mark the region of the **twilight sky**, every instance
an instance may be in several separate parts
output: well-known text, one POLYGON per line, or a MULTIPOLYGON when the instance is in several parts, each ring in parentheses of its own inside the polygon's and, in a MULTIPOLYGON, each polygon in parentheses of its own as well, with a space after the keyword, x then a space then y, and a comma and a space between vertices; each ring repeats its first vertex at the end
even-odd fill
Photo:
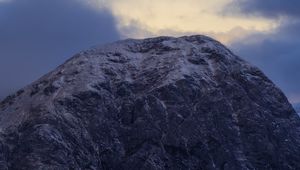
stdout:
POLYGON ((213 37, 222 42, 237 54, 243 58, 260 67, 286 94, 292 103, 300 102, 300 0, 183 0, 60 0, 0 0, 0 99, 35 80, 60 64, 77 52, 95 45, 126 38, 142 38, 163 35, 178 36, 196 34, 204 34, 213 37))

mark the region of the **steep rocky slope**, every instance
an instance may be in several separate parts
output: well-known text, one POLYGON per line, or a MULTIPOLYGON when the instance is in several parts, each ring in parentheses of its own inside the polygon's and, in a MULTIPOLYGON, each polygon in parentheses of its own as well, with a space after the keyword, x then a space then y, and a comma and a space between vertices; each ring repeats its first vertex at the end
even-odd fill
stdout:
POLYGON ((130 170, 197 169, 209 170, 216 169, 232 170, 239 169, 285 169, 300 169, 300 120, 282 92, 258 69, 239 58, 219 43, 205 36, 191 36, 179 38, 162 37, 140 40, 124 40, 81 52, 50 73, 5 99, 0 105, 0 169, 110 169, 117 170, 126 169, 130 170))

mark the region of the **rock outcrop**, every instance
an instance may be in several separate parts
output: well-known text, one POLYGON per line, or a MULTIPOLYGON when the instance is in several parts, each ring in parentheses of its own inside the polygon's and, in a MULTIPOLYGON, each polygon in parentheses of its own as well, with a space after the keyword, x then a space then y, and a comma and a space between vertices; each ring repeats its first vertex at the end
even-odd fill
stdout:
POLYGON ((181 38, 162 37, 140 40, 125 40, 80 52, 53 71, 2 101, 0 105, 0 169, 56 169, 145 170, 162 170, 166 169, 179 170, 217 170, 260 169, 285 170, 300 169, 300 120, 284 95, 259 69, 242 60, 217 41, 204 36, 179 37, 181 38))

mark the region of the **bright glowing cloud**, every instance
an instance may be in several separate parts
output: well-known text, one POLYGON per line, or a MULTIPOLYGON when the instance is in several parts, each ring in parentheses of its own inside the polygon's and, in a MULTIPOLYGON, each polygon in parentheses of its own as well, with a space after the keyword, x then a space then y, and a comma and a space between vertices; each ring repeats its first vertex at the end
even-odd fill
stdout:
POLYGON ((221 14, 221 11, 233 0, 184 0, 186 1, 178 0, 100 0, 97 1, 92 0, 94 3, 97 2, 99 6, 103 7, 103 5, 110 9, 113 14, 117 19, 119 31, 126 37, 132 37, 141 38, 149 36, 149 35, 154 36, 165 34, 166 32, 170 35, 176 35, 178 36, 188 34, 207 34, 214 37, 223 42, 228 43, 238 38, 244 37, 253 32, 259 31, 260 32, 264 32, 272 30, 277 27, 278 24, 275 20, 258 17, 247 18, 239 16, 226 16, 221 14))

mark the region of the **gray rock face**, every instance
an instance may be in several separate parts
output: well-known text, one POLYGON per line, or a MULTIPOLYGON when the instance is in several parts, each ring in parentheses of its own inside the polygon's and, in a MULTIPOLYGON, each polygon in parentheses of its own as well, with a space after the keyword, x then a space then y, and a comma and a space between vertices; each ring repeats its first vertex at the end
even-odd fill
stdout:
POLYGON ((282 92, 258 69, 239 58, 219 43, 205 36, 176 37, 163 37, 141 40, 125 40, 81 52, 50 73, 1 102, 0 107, 0 169, 56 169, 145 170, 162 170, 166 169, 179 170, 205 170, 268 169, 279 170, 300 169, 300 120, 282 92))

